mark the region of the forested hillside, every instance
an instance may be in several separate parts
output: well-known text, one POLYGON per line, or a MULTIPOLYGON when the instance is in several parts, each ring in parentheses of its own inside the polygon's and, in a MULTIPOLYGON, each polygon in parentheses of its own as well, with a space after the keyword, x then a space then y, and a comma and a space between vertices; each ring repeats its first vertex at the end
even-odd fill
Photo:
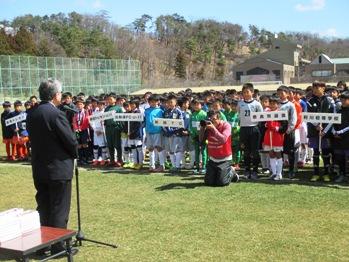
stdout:
POLYGON ((281 38, 303 45, 302 57, 310 60, 319 54, 323 52, 332 57, 349 57, 349 39, 324 39, 310 33, 292 32, 272 32, 254 25, 244 28, 240 25, 227 22, 220 22, 208 19, 189 21, 179 14, 167 15, 152 17, 146 14, 132 22, 128 26, 122 27, 111 22, 107 12, 103 11, 95 15, 78 14, 74 12, 67 14, 61 13, 43 16, 24 15, 16 18, 11 21, 1 21, 0 40, 0 54, 14 54, 44 56, 62 56, 88 58, 104 58, 137 59, 141 61, 143 82, 145 86, 162 87, 160 86, 227 84, 232 83, 231 69, 234 64, 242 62, 249 57, 264 51, 268 48, 275 33, 281 38))

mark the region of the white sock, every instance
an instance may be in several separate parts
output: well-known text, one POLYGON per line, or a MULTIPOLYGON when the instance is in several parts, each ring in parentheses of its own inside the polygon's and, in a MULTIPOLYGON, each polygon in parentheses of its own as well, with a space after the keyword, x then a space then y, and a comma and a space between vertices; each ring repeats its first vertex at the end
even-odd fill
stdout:
POLYGON ((277 173, 277 162, 276 158, 270 158, 270 166, 272 173, 272 175, 276 175, 277 173))
POLYGON ((260 153, 260 156, 262 168, 267 169, 265 168, 269 168, 268 161, 268 155, 265 153, 260 153))
POLYGON ((175 166, 176 168, 180 168, 181 166, 181 162, 182 158, 184 155, 184 153, 180 152, 176 152, 175 155, 175 166))
POLYGON ((129 162, 133 163, 133 155, 130 147, 129 149, 129 153, 128 154, 129 158, 129 162))
POLYGON ((281 177, 282 176, 283 164, 283 160, 282 158, 278 158, 276 161, 277 165, 276 166, 276 174, 281 177))
POLYGON ((312 160, 313 159, 314 151, 312 148, 308 147, 307 148, 307 154, 308 158, 312 160))
POLYGON ((193 166, 194 166, 195 160, 195 150, 191 151, 190 152, 190 165, 193 166))
POLYGON ((155 168, 155 156, 154 151, 149 151, 149 164, 150 168, 155 168))
POLYGON ((307 150, 308 149, 301 147, 299 151, 299 158, 300 162, 304 163, 306 162, 307 154, 307 150))
POLYGON ((176 162, 175 161, 175 157, 174 153, 171 154, 170 152, 170 158, 172 166, 175 167, 176 162))
POLYGON ((108 147, 106 147, 106 159, 110 159, 110 152, 108 147))
POLYGON ((159 157, 159 153, 156 149, 156 151, 154 151, 155 156, 154 157, 154 161, 158 161, 159 160, 160 162, 159 157))
POLYGON ((165 163, 165 150, 163 150, 159 152, 158 153, 160 166, 164 167, 165 163))
MULTIPOLYGON (((138 153, 138 164, 143 164, 144 158, 143 150, 141 146, 139 147, 136 148, 136 149, 138 153)), ((135 159, 134 162, 136 161, 135 159)))
POLYGON ((134 164, 138 164, 138 159, 139 155, 138 157, 138 152, 136 148, 132 148, 133 162, 134 164))
POLYGON ((93 149, 94 160, 96 160, 94 161, 98 160, 98 147, 97 149, 93 149))
POLYGON ((123 154, 124 163, 125 162, 129 162, 130 161, 129 152, 130 151, 125 151, 124 149, 123 154))
POLYGON ((106 160, 107 158, 108 151, 107 147, 102 147, 102 160, 106 160))
POLYGON ((181 155, 180 160, 181 158, 180 162, 183 166, 187 163, 186 162, 185 154, 184 151, 181 155))

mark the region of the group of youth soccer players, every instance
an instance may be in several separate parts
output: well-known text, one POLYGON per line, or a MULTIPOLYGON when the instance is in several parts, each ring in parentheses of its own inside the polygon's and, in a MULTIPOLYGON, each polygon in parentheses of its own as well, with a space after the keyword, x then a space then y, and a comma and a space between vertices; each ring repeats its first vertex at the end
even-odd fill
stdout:
MULTIPOLYGON (((267 174, 272 180, 280 180, 286 176, 291 179, 296 177, 298 169, 307 164, 313 164, 313 175, 310 181, 345 182, 349 171, 349 92, 343 81, 334 87, 321 82, 315 82, 304 91, 290 86, 280 86, 275 94, 259 96, 258 91, 249 83, 244 84, 240 92, 230 89, 223 92, 213 90, 195 94, 189 89, 175 94, 171 92, 160 96, 148 92, 142 98, 134 97, 128 100, 113 93, 86 97, 82 92, 74 97, 68 92, 63 94, 60 109, 64 111, 78 140, 79 163, 83 165, 108 166, 123 168, 143 169, 146 155, 149 159, 148 172, 163 172, 167 170, 172 173, 178 173, 185 169, 192 170, 196 173, 205 174, 207 159, 207 142, 200 139, 200 121, 206 120, 208 111, 218 111, 221 119, 231 124, 232 134, 232 167, 243 172, 246 179, 258 179, 261 174, 267 174), (119 121, 112 119, 100 121, 90 121, 90 117, 96 114, 111 111, 118 113, 140 113, 144 115, 144 121, 119 121), (341 124, 328 123, 324 124, 303 122, 302 112, 321 113, 341 113, 341 124), (273 111, 287 111, 287 120, 280 121, 254 122, 251 117, 252 112, 270 112, 273 111), (184 127, 159 126, 154 124, 155 118, 176 119, 184 120, 184 127), (320 158, 324 166, 320 169, 320 158)), ((6 147, 7 157, 10 161, 27 159, 30 153, 30 143, 26 129, 25 120, 6 126, 6 120, 35 109, 38 100, 33 95, 23 106, 21 101, 14 102, 14 111, 11 103, 7 101, 3 103, 4 110, 1 117, 3 141, 6 147)))

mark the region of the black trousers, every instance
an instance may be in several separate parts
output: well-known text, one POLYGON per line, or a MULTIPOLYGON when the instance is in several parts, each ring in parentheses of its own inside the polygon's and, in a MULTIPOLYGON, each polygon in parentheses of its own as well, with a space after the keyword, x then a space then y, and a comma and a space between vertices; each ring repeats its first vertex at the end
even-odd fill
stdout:
POLYGON ((261 135, 258 126, 254 126, 250 127, 241 127, 240 130, 240 143, 241 149, 243 152, 244 163, 245 169, 246 171, 250 171, 251 167, 251 163, 253 166, 253 171, 257 172, 258 170, 259 162, 260 162, 258 150, 260 145, 261 135))
POLYGON ((204 180, 205 184, 209 186, 225 186, 230 184, 233 175, 231 167, 231 160, 219 162, 215 162, 211 160, 209 160, 206 166, 206 174, 204 180))
POLYGON ((38 213, 39 211, 41 225, 46 226, 62 228, 67 228, 71 201, 71 180, 60 180, 38 181, 34 179, 34 185, 37 191, 36 195, 37 209, 38 213))
POLYGON ((286 133, 284 137, 283 152, 283 153, 288 155, 289 167, 289 171, 292 172, 294 171, 295 165, 295 159, 296 155, 299 145, 295 145, 295 132, 294 130, 288 134, 286 133))
POLYGON ((107 127, 106 130, 106 138, 109 151, 110 155, 110 159, 112 163, 113 162, 115 161, 114 152, 116 148, 117 154, 117 161, 122 162, 122 156, 121 137, 121 131, 118 129, 114 127, 107 127))

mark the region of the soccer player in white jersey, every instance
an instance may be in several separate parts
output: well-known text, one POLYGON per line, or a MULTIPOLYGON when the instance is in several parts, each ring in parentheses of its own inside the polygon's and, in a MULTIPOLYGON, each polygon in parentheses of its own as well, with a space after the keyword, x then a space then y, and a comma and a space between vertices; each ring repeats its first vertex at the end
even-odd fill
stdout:
POLYGON ((241 149, 244 153, 245 177, 249 179, 258 179, 259 152, 258 152, 261 136, 258 126, 258 122, 251 122, 251 112, 264 112, 261 104, 253 98, 253 94, 254 90, 253 84, 249 83, 245 83, 242 88, 242 94, 243 98, 238 104, 238 110, 240 118, 240 143, 241 149), (254 166, 251 172, 251 163, 254 166))

